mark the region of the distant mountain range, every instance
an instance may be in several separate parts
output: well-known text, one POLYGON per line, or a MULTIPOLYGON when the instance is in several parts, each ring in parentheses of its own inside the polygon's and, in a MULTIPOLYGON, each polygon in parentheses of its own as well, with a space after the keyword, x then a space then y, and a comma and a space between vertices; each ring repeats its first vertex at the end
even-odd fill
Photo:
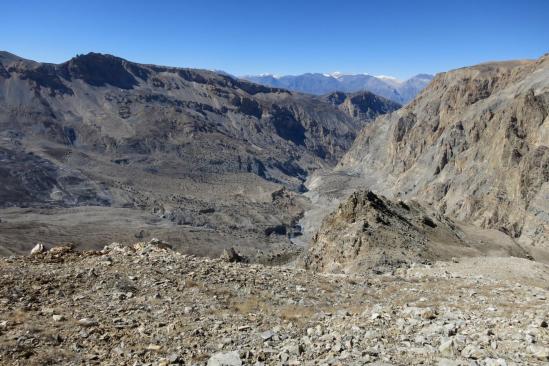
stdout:
POLYGON ((310 73, 299 75, 276 76, 269 74, 240 76, 243 79, 268 86, 317 95, 322 95, 338 91, 345 92, 369 91, 373 93, 401 104, 405 104, 416 96, 433 79, 433 75, 425 74, 419 74, 405 81, 401 81, 395 78, 387 76, 374 76, 366 74, 343 74, 338 72, 330 74, 310 73))

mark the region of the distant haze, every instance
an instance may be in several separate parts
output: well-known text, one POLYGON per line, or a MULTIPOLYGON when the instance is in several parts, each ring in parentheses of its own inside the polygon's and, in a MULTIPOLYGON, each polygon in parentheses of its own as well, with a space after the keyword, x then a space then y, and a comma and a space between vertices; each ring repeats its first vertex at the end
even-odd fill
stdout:
POLYGON ((416 94, 426 87, 433 77, 433 75, 425 74, 419 74, 405 81, 401 81, 394 77, 382 75, 376 76, 365 74, 345 74, 338 72, 328 74, 316 73, 309 73, 298 75, 275 76, 270 74, 252 75, 241 76, 241 78, 264 85, 286 89, 310 94, 321 95, 337 91, 345 92, 368 91, 386 98, 398 103, 404 104, 414 98, 416 94))

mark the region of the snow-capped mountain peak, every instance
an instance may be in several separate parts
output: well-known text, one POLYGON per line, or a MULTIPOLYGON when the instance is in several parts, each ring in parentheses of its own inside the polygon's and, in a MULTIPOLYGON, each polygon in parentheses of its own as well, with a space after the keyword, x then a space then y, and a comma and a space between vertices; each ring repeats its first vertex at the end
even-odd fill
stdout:
POLYGON ((345 75, 344 73, 337 71, 334 72, 326 73, 321 74, 324 75, 322 76, 338 79, 345 75))
POLYGON ((390 81, 398 83, 402 83, 403 82, 399 79, 393 76, 385 75, 376 75, 375 77, 379 79, 390 81))

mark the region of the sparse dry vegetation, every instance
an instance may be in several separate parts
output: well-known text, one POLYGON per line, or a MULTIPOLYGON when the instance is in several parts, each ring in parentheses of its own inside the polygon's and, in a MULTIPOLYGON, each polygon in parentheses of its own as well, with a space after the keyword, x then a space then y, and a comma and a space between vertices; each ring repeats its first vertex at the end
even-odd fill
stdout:
POLYGON ((343 275, 321 274, 290 268, 233 263, 184 256, 152 244, 141 243, 131 248, 113 244, 102 252, 53 251, 28 257, 0 260, 0 337, 0 365, 46 365, 95 362, 117 364, 181 362, 204 364, 216 353, 236 352, 244 363, 279 364, 283 359, 306 363, 337 359, 339 363, 389 362, 410 365, 433 362, 450 357, 442 345, 448 338, 455 341, 452 357, 464 361, 471 359, 470 351, 483 360, 502 358, 513 364, 543 364, 541 350, 529 346, 530 334, 535 333, 536 346, 548 341, 549 333, 542 320, 548 315, 545 299, 549 294, 543 288, 475 276, 452 277, 448 267, 443 271, 421 266, 400 269, 398 275, 343 275))

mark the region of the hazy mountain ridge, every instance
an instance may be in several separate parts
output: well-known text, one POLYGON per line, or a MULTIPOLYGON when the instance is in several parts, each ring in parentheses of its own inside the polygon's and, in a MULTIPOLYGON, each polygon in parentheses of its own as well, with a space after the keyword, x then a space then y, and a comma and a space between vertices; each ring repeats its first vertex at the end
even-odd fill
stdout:
POLYGON ((405 81, 399 81, 393 78, 363 74, 335 74, 308 73, 300 75, 291 75, 276 77, 272 75, 252 75, 242 76, 241 78, 255 82, 264 85, 312 94, 321 95, 339 91, 342 92, 349 92, 368 91, 391 100, 400 104, 405 104, 415 97, 432 79, 433 75, 423 74, 419 74, 405 81))

